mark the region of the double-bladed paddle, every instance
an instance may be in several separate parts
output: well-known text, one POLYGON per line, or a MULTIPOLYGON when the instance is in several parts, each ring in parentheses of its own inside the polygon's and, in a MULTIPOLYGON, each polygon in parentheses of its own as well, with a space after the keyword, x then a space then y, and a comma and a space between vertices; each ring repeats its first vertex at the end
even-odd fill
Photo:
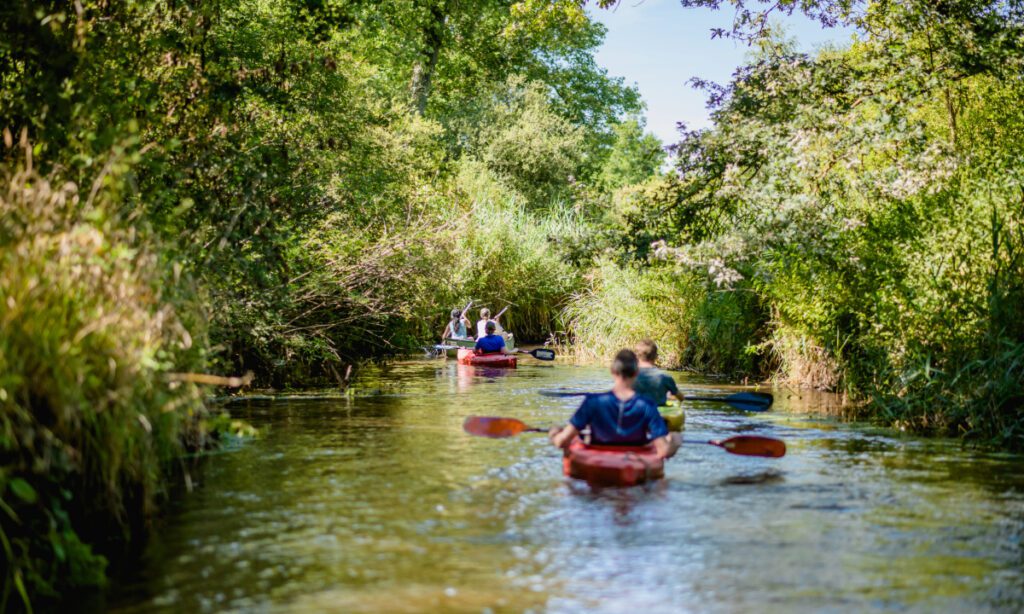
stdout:
POLYGON ((554 361, 556 356, 554 350, 543 348, 538 348, 530 351, 522 350, 517 350, 518 353, 527 354, 537 359, 547 361, 554 361))
MULTIPOLYGON (((749 435, 741 435, 722 440, 701 441, 697 440, 682 440, 687 444, 707 444, 720 447, 728 452, 739 455, 775 458, 784 456, 786 452, 785 443, 781 440, 765 437, 749 435)), ((464 422, 463 427, 466 432, 472 435, 496 438, 505 438, 514 436, 524 432, 547 432, 547 429, 532 427, 517 419, 502 417, 468 416, 464 422)))
MULTIPOLYGON (((746 411, 767 411, 773 403, 772 394, 756 392, 741 392, 725 397, 703 397, 685 396, 683 401, 697 401, 720 402, 726 403, 735 408, 746 411)), ((584 396, 595 393, 588 392, 573 391, 539 390, 539 395, 557 397, 584 396)))

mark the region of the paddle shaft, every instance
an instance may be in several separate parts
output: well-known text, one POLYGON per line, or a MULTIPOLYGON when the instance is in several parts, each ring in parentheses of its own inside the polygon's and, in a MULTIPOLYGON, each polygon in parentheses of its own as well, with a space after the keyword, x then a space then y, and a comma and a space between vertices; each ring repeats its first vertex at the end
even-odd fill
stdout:
MULTIPOLYGON (((765 393, 742 392, 724 397, 699 397, 684 395, 680 402, 693 401, 702 401, 726 403, 738 409, 749 411, 766 411, 773 403, 772 395, 765 393)), ((560 397, 583 396, 598 393, 569 391, 552 391, 540 390, 540 394, 546 396, 560 397)))
MULTIPOLYGON (((682 443, 715 445, 732 454, 778 458, 785 455, 786 447, 784 441, 753 435, 741 435, 718 441, 683 440, 682 443)), ((512 418, 477 416, 468 416, 463 423, 463 428, 468 434, 496 438, 503 438, 515 436, 524 432, 532 432, 547 433, 549 429, 532 427, 518 419, 512 418)))

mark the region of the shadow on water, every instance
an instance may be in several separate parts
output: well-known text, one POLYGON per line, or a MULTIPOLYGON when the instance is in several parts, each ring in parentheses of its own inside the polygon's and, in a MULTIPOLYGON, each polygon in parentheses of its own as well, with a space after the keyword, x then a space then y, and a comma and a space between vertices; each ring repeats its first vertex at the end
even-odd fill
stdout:
MULTIPOLYGON (((262 438, 206 461, 196 491, 180 499, 160 522, 140 564, 112 587, 102 608, 122 612, 235 611, 344 612, 524 611, 670 612, 940 610, 1016 611, 1024 606, 1024 485, 1018 456, 973 453, 950 441, 928 441, 812 416, 804 399, 782 394, 771 412, 747 415, 713 403, 692 403, 687 410, 686 438, 702 442, 744 432, 784 438, 790 451, 782 459, 744 458, 707 445, 685 445, 666 466, 666 479, 636 488, 595 488, 561 476, 561 456, 542 435, 526 434, 506 439, 473 438, 461 431, 466 415, 503 415, 541 426, 565 423, 581 400, 539 396, 541 388, 608 389, 605 368, 521 364, 515 371, 460 366, 445 360, 415 360, 363 370, 349 395, 311 400, 234 402, 230 410, 263 430, 262 438)), ((737 388, 677 375, 685 389, 707 395, 733 392, 737 388)), ((816 406, 827 406, 830 398, 814 395, 816 406)))
POLYGON ((730 476, 723 479, 720 484, 727 485, 751 485, 782 482, 784 479, 784 474, 780 471, 773 469, 730 476))

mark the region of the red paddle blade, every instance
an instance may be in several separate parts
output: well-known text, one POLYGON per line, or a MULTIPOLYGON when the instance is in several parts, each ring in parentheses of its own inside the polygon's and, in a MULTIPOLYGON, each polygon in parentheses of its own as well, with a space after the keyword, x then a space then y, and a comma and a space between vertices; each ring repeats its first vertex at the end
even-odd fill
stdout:
POLYGON ((785 456, 786 448, 784 441, 765 437, 744 435, 730 438, 723 441, 715 441, 709 442, 721 447, 727 451, 734 454, 775 458, 785 456))
POLYGON ((463 427, 466 432, 473 435, 495 438, 501 438, 515 436, 528 429, 527 425, 521 421, 513 418, 470 416, 465 419, 463 427))

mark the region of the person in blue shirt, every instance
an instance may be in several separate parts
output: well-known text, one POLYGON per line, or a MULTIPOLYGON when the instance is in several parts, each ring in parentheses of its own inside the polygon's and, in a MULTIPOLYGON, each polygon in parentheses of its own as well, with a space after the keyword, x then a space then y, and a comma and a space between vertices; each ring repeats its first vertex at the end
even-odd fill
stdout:
POLYGON ((496 334, 496 323, 492 320, 488 320, 485 325, 485 335, 477 339, 475 346, 475 354, 510 354, 506 347, 504 338, 500 335, 496 334))
POLYGON ((556 447, 565 448, 586 428, 590 427, 592 444, 607 445, 643 445, 652 442, 658 454, 664 458, 672 457, 680 447, 681 441, 677 434, 669 433, 667 426, 657 408, 648 398, 635 393, 633 386, 639 371, 638 359, 632 350, 623 349, 616 356, 611 365, 611 371, 614 381, 611 392, 588 395, 564 428, 553 427, 549 433, 550 440, 556 447))

